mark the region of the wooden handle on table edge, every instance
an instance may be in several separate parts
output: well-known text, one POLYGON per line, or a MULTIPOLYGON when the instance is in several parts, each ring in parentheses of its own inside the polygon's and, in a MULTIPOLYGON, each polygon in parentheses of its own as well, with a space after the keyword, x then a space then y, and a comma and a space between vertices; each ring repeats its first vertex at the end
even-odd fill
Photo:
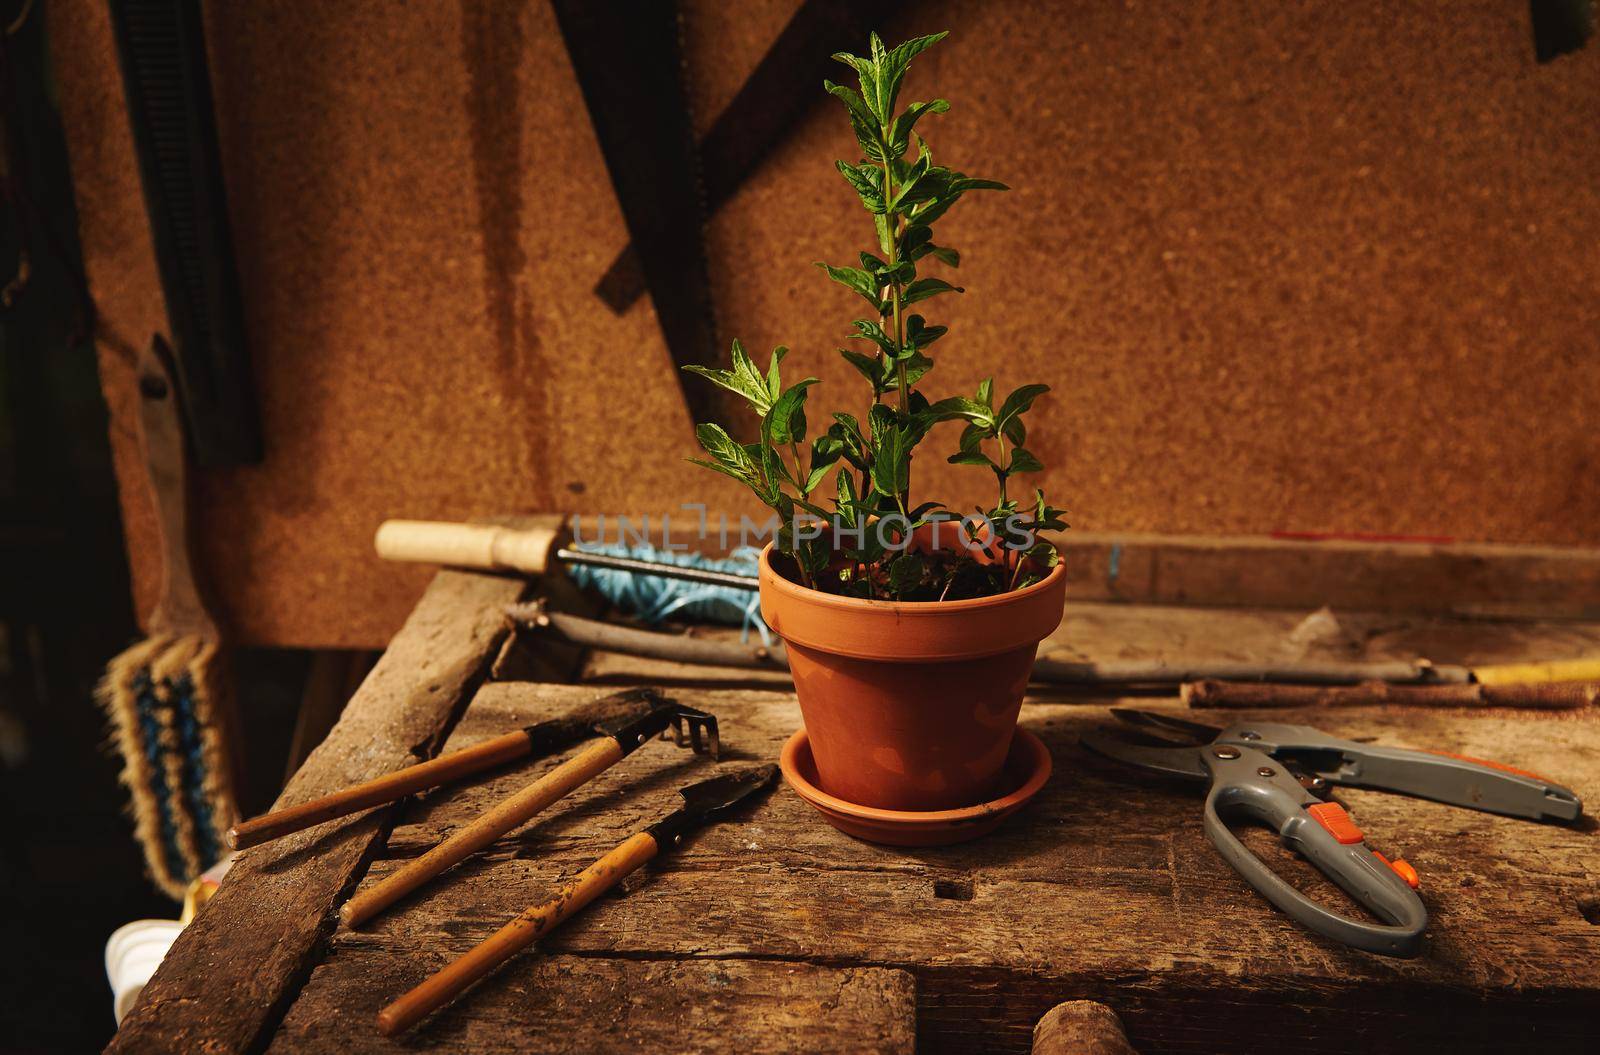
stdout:
POLYGON ((616 740, 605 736, 563 764, 491 808, 479 818, 371 888, 357 893, 340 908, 340 917, 347 926, 356 927, 412 891, 526 821, 623 758, 623 750, 616 740))
POLYGON ((554 928, 655 856, 659 846, 647 830, 634 834, 591 865, 548 900, 521 913, 494 934, 382 1009, 377 1016, 378 1029, 385 1035, 394 1035, 417 1023, 532 942, 554 928))
POLYGON ((301 804, 280 809, 240 823, 226 831, 225 841, 230 848, 240 850, 367 808, 394 801, 405 796, 521 757, 529 751, 531 743, 525 730, 517 730, 499 737, 404 768, 301 804))
POLYGON ((1516 708, 1534 710, 1578 710, 1600 703, 1600 683, 1567 682, 1563 683, 1403 685, 1375 682, 1352 685, 1284 685, 1209 680, 1183 683, 1179 698, 1192 708, 1252 708, 1389 705, 1440 707, 1516 708))
POLYGON ((571 539, 564 525, 521 528, 439 521, 389 520, 381 524, 375 536, 375 547, 379 556, 387 560, 443 564, 447 566, 493 571, 509 571, 532 575, 545 574, 555 562, 555 553, 571 539))

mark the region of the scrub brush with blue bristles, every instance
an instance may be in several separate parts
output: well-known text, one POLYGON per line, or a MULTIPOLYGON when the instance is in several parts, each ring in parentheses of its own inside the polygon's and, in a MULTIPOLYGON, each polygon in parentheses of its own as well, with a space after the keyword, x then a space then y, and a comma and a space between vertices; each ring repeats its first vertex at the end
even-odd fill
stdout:
POLYGON ((112 725, 112 737, 123 764, 121 780, 129 788, 135 831, 153 879, 167 894, 180 899, 191 882, 225 853, 221 836, 236 820, 224 677, 217 629, 200 600, 190 562, 187 526, 185 452, 178 397, 167 347, 158 337, 139 361, 141 443, 146 462, 163 562, 161 593, 145 627, 149 635, 111 660, 96 694, 112 725))

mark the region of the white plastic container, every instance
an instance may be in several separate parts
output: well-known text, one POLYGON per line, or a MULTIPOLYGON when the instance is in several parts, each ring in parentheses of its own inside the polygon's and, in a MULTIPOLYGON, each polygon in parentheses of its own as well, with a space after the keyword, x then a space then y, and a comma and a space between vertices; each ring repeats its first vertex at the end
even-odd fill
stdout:
POLYGON ((114 996, 114 1014, 119 1025, 127 1013, 134 1007, 143 988, 153 974, 185 925, 179 921, 146 919, 130 922, 117 929, 107 941, 105 952, 106 971, 114 996))

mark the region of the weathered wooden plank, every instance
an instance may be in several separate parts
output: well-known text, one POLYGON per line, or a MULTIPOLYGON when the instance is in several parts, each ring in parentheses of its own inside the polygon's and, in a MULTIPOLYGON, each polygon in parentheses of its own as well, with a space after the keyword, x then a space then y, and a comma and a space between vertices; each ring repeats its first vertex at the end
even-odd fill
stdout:
MULTIPOLYGON (((921 1041, 933 1051, 1027 1050, 1030 1027, 1047 1008, 1067 998, 1097 998, 1119 1011, 1141 1051, 1383 1048, 1405 1038, 1467 1047, 1524 1038, 1532 1020, 1547 1050, 1581 1049, 1600 1005, 1600 931, 1578 907, 1600 887, 1594 828, 1536 825, 1378 793, 1342 793, 1377 848, 1403 855, 1419 869, 1434 922, 1423 957, 1401 962, 1356 953, 1306 933, 1258 899, 1213 851, 1199 828, 1199 799, 1190 787, 1129 779, 1126 770, 1082 756, 1073 744, 1079 731, 1106 718, 1100 705, 1028 704, 1022 720, 1052 747, 1058 774, 1033 806, 988 839, 962 847, 903 851, 861 844, 825 827, 789 789, 779 790, 743 823, 719 825, 541 943, 546 952, 634 958, 751 958, 906 969, 918 977, 921 1041), (1394 1017, 1423 1005, 1430 1014, 1394 1017)), ((653 744, 363 932, 336 935, 336 950, 375 949, 405 959, 463 951, 609 845, 672 804, 675 788, 715 767, 653 744)), ((1553 774, 1594 799, 1600 723, 1365 708, 1274 720, 1310 720, 1332 732, 1492 757, 1553 774)), ((800 719, 789 695, 755 691, 686 692, 679 696, 720 716, 727 745, 742 759, 771 757, 800 719)), ((555 760, 427 798, 391 836, 388 854, 413 854, 555 760)), ((604 690, 558 686, 487 686, 451 739, 456 747, 604 690)), ((1252 846, 1315 897, 1342 897, 1265 833, 1251 833, 1252 846)), ((379 860, 374 878, 395 867, 379 860)))
MULTIPOLYGON (((109 1051, 236 1052, 258 1048, 296 993, 331 927, 337 901, 355 879, 381 835, 390 811, 382 810, 328 823, 244 852, 207 906, 182 934, 110 1044, 109 1051)), ((287 786, 277 805, 292 805, 355 781, 372 778, 434 753, 460 703, 475 691, 507 630, 502 607, 517 600, 527 587, 521 581, 445 571, 437 576, 390 647, 351 700, 336 726, 287 786)))
MULTIPOLYGON (((1073 530, 1046 534, 1061 547, 1068 570, 1068 600, 1135 604, 1312 610, 1327 604, 1342 610, 1483 617, 1600 620, 1600 547, 1248 535, 1181 535, 1073 530)), ((669 534, 673 546, 719 555, 742 542, 696 531, 691 522, 678 523, 669 534)), ((590 540, 599 541, 592 518, 586 522, 590 540)), ((617 541, 618 530, 603 532, 604 541, 617 541)))
MULTIPOLYGON (((1228 663, 1281 667, 1303 660, 1310 663, 1413 661, 1427 659, 1438 664, 1477 665, 1600 656, 1600 622, 1558 621, 1534 622, 1489 621, 1422 614, 1340 610, 1310 626, 1303 625, 1311 609, 1211 608, 1068 602, 1059 628, 1040 645, 1039 656, 1067 662, 1109 664, 1159 661, 1174 666, 1228 663)), ((588 654, 583 679, 594 684, 788 689, 788 672, 696 666, 598 651, 588 654)), ((735 641, 740 633, 734 628, 701 626, 693 629, 696 636, 735 641)), ((1036 685, 1036 691, 1062 691, 1055 687, 1036 685)))
POLYGON ((1209 537, 1071 532, 1058 536, 1069 570, 1069 597, 1074 600, 1191 605, 1314 609, 1326 604, 1338 609, 1527 618, 1600 618, 1600 549, 1579 547, 1339 540, 1318 541, 1254 536, 1209 537))
POLYGON ((411 1050, 421 1046, 456 1052, 572 1052, 823 1053, 850 1052, 910 1055, 915 1045, 915 985, 907 972, 875 968, 830 968, 801 963, 734 960, 645 961, 532 954, 515 960, 405 1037, 383 1038, 373 1025, 378 1009, 395 993, 404 991, 447 963, 446 952, 398 955, 389 948, 346 946, 317 968, 268 1051, 341 1055, 411 1050))

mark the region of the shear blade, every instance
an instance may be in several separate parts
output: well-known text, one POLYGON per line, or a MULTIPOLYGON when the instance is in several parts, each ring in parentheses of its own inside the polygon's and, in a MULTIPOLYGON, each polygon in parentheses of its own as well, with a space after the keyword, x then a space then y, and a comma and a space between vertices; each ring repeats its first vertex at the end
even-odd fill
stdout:
POLYGON ((1202 762, 1197 747, 1183 747, 1160 748, 1130 743, 1117 737, 1091 732, 1083 735, 1079 741, 1085 748, 1104 757, 1155 772, 1193 780, 1208 781, 1211 775, 1202 762))
POLYGON ((1124 708, 1110 708, 1112 717, 1127 724, 1145 729, 1153 729, 1181 735, 1187 744, 1198 745, 1212 742, 1222 731, 1219 727, 1181 719, 1160 713, 1124 708))

